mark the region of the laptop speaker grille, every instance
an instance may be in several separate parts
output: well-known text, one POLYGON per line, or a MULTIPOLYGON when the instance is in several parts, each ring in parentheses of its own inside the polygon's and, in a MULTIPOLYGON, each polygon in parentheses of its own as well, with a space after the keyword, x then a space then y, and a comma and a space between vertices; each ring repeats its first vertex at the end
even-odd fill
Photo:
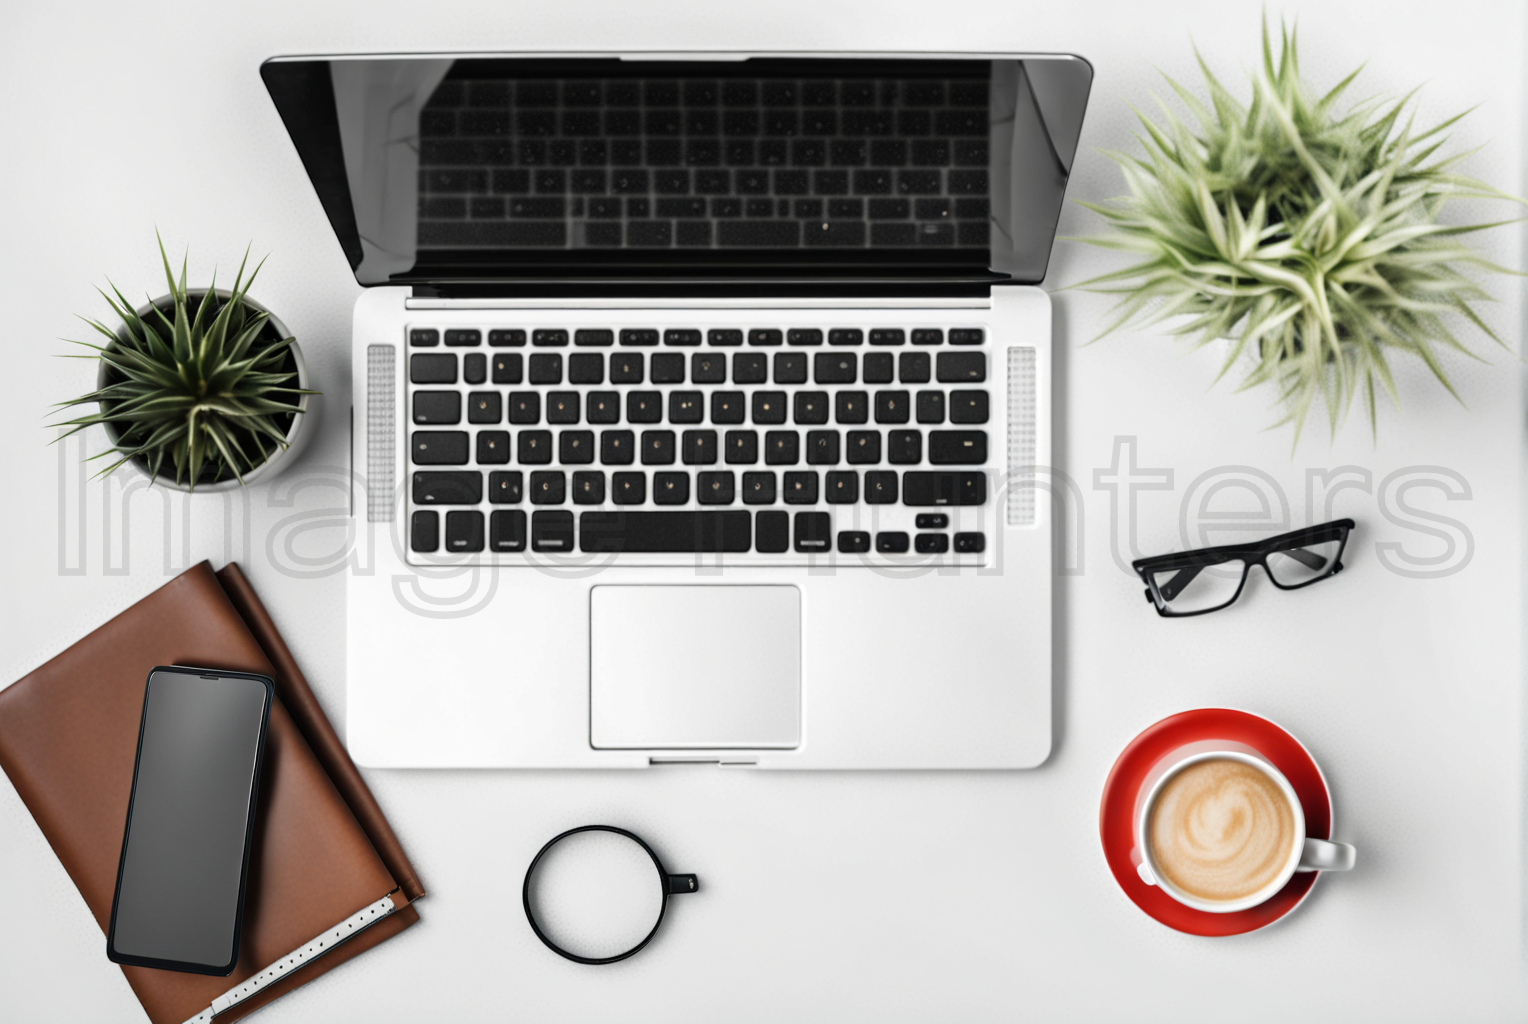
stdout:
POLYGON ((374 344, 367 348, 367 408, 366 423, 367 457, 365 489, 367 496, 367 517, 369 522, 390 522, 394 519, 395 459, 396 348, 392 345, 374 344))
POLYGON ((1008 455, 1007 518, 1008 525, 1027 526, 1035 523, 1036 384, 1036 350, 1031 347, 1013 347, 1008 350, 1007 443, 1008 455))

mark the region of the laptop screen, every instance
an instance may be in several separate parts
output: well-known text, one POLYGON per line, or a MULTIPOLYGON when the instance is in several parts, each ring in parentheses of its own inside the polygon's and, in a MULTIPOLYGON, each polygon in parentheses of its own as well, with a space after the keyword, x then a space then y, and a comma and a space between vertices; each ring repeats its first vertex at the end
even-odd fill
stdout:
POLYGON ((566 281, 1038 281, 1043 277, 1091 81, 1091 68, 1074 56, 1009 59, 757 58, 721 61, 655 61, 608 58, 401 58, 272 59, 261 72, 360 283, 469 284, 566 281))

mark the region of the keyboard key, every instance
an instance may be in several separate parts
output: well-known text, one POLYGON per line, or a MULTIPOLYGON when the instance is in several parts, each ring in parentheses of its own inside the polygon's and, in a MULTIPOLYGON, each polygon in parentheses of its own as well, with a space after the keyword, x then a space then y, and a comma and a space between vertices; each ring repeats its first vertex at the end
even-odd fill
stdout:
POLYGON ((788 513, 781 511, 761 511, 755 515, 755 550, 761 553, 782 553, 788 550, 790 526, 788 513))
POLYGON ((466 383, 476 385, 483 384, 487 378, 487 357, 481 353, 470 353, 463 356, 463 378, 466 383))
POLYGON ((984 551, 986 546, 985 535, 980 532, 961 532, 954 535, 954 550, 959 553, 979 553, 984 551))
POLYGON ((770 431, 765 434, 765 463, 773 465, 795 465, 799 460, 799 435, 793 431, 770 431))
POLYGON ((489 338, 489 345, 495 347, 523 347, 526 342, 526 332, 521 329, 503 329, 490 331, 489 338))
POLYGON ((491 504, 517 504, 522 500, 523 476, 522 471, 501 471, 490 474, 488 497, 491 504))
POLYGON ((435 552, 439 546, 439 513, 433 510, 427 511, 414 511, 411 517, 410 546, 412 551, 423 553, 435 552))
POLYGON ((871 538, 869 533, 864 531, 841 531, 838 535, 838 552, 846 554, 867 553, 870 549, 871 538))
POLYGON ((428 505, 446 504, 461 505, 476 505, 481 500, 483 483, 482 473, 475 471, 417 471, 412 476, 412 496, 415 504, 428 505))
POLYGON ((690 346, 699 345, 701 341, 701 332, 697 329, 669 329, 664 331, 663 338, 664 344, 670 346, 690 346))
POLYGON ((509 423, 523 425, 532 425, 540 422, 541 408, 541 396, 539 392, 511 392, 509 396, 509 423))
POLYGON ((839 460, 839 433, 834 430, 808 431, 806 446, 806 463, 816 465, 835 465, 839 460))
POLYGON ((871 352, 865 354, 862 367, 862 377, 865 384, 884 384, 891 383, 893 379, 893 361, 890 353, 882 352, 871 352))
POLYGON ((710 345, 717 346, 737 346, 743 343, 743 332, 739 329, 712 329, 707 332, 707 340, 710 345))
POLYGON ((439 354, 415 354, 410 357, 410 381, 415 384, 455 384, 457 380, 457 359, 454 353, 441 353, 439 354))
POLYGON ((533 331, 532 338, 532 344, 536 346, 566 346, 568 342, 568 332, 564 329, 542 329, 533 331))
POLYGON ((577 431, 562 431, 559 436, 559 458, 562 463, 569 465, 589 464, 593 462, 595 451, 593 431, 579 430, 577 431))
POLYGON ((656 423, 661 421, 663 408, 660 391, 632 391, 627 393, 626 410, 626 421, 633 423, 656 423))
POLYGON ((938 530, 947 528, 949 524, 949 518, 947 514, 941 513, 921 513, 916 516, 915 525, 920 530, 938 530))
POLYGON ((519 353, 504 353, 495 355, 492 362, 492 378, 494 384, 521 384, 523 369, 523 359, 519 353))
POLYGON ((773 363, 773 378, 775 384, 801 384, 807 381, 807 362, 805 353, 793 352, 780 352, 775 355, 773 363))
POLYGON ((916 413, 917 421, 921 424, 939 424, 944 422, 945 416, 945 396, 943 392, 937 391, 919 391, 916 397, 916 413))
POLYGON ((614 335, 611 329, 580 329, 574 332, 574 346, 609 346, 613 344, 614 335))
POLYGON ((767 505, 774 504, 777 498, 775 473, 767 471, 743 473, 743 500, 746 505, 767 505))
POLYGON ((506 431, 478 431, 476 438, 476 462, 481 465, 501 465, 510 462, 510 434, 506 431))
POLYGON ((832 524, 830 514, 825 512, 803 512, 794 513, 794 547, 797 552, 810 552, 829 551, 832 540, 832 524))
POLYGON ((798 424, 824 424, 828 422, 828 398, 826 392, 811 391, 813 392, 797 392, 794 397, 794 421, 798 424))
POLYGON ((888 431, 887 438, 887 461, 892 464, 918 464, 922 459, 922 441, 921 432, 914 430, 888 431))
POLYGON ((646 465, 670 465, 675 461, 675 435, 672 431, 662 430, 650 430, 642 432, 641 443, 642 463, 646 465))
POLYGON ((538 471, 530 473, 530 501, 534 504, 562 504, 565 499, 566 482, 564 473, 560 471, 538 471))
POLYGON ((498 552, 523 552, 526 545, 526 513, 520 510, 502 510, 491 513, 489 520, 489 549, 498 552))
POLYGON ((601 504, 605 499, 605 474, 599 471, 578 471, 572 475, 572 499, 575 504, 601 504))
POLYGON ((821 329, 811 328, 793 328, 788 331, 787 340, 790 345, 797 346, 817 346, 823 344, 823 333, 821 329))
POLYGON ((659 332, 654 329, 621 329, 620 334, 620 344, 624 346, 656 346, 659 341, 659 332))
POLYGON ((421 391, 413 393, 413 422, 422 425, 453 425, 459 423, 461 418, 461 395, 456 391, 421 391))
POLYGON ((850 346, 863 344, 864 336, 863 330, 856 328, 836 328, 829 331, 829 344, 850 346))
POLYGON ((537 430, 535 431, 521 431, 518 437, 518 462, 529 465, 550 464, 552 455, 552 436, 549 431, 537 430))
POLYGON ((912 331, 911 342, 915 345, 938 345, 944 342, 944 332, 940 329, 917 329, 912 331))
POLYGON ((737 384, 751 384, 764 383, 767 379, 767 359, 763 353, 740 352, 733 355, 732 362, 732 383, 737 384))
POLYGON ((681 447, 683 462, 688 465, 708 465, 715 464, 717 460, 717 436, 714 430, 687 430, 683 432, 681 447))
POLYGON ((951 345, 977 345, 984 343, 984 330, 979 328, 952 328, 949 333, 949 340, 951 345))
POLYGON ((758 391, 752 395, 752 419, 754 423, 768 425, 783 424, 786 419, 787 402, 785 393, 774 391, 758 391))
POLYGON ((754 346, 777 346, 783 343, 783 332, 779 329, 751 329, 748 333, 748 344, 754 346))
POLYGON ((835 398, 835 421, 842 424, 862 424, 868 422, 869 404, 868 395, 864 392, 855 391, 853 392, 839 392, 835 398))
POLYGON ((612 501, 616 504, 628 505, 632 504, 639 505, 646 501, 646 474, 639 471, 614 473, 612 479, 612 501))
POLYGON ((857 381, 857 360, 854 353, 823 352, 814 355, 814 379, 817 384, 851 384, 857 381))
POLYGON ((450 511, 446 515, 446 550, 455 553, 473 553, 482 551, 484 546, 484 518, 481 512, 473 510, 450 511))
POLYGON ((502 397, 500 393, 496 392, 472 392, 468 397, 467 407, 468 411, 468 422, 474 424, 496 424, 502 421, 502 397))
POLYGON ((851 504, 857 502, 859 497, 859 479, 857 471, 834 471, 827 473, 825 500, 831 504, 851 504))
POLYGON ((412 462, 417 465, 465 465, 468 461, 468 433, 460 431, 414 431, 411 440, 412 462))
POLYGON ((446 346, 462 347, 477 346, 481 344, 482 338, 481 331, 474 329, 447 329, 444 338, 446 346))
POLYGON ((569 356, 568 365, 568 383, 573 384, 586 384, 598 385, 604 383, 604 358, 602 354, 594 353, 574 353, 569 356))
POLYGON ((875 464, 881 462, 881 437, 879 431, 850 431, 847 436, 846 461, 851 464, 875 464))
POLYGON ((641 353, 614 353, 610 359, 609 375, 611 384, 640 384, 644 382, 644 362, 641 353))
POLYGON ((900 328, 881 328, 870 330, 870 345, 897 346, 903 345, 906 340, 906 332, 900 328))
POLYGON ((987 391, 955 390, 950 393, 950 422, 962 424, 986 424, 989 418, 989 399, 987 391))
POLYGON ((744 393, 740 391, 716 391, 711 394, 711 422, 717 424, 739 424, 744 422, 747 413, 744 393))
POLYGON ((864 483, 864 501, 868 504, 894 504, 898 497, 898 486, 897 473, 893 471, 866 471, 864 483))
POLYGON ((675 391, 670 393, 668 407, 668 421, 677 424, 689 424, 702 422, 704 417, 704 406, 702 393, 698 391, 675 391))
POLYGON ((910 397, 907 391, 878 391, 875 396, 875 418, 877 423, 901 424, 908 422, 910 411, 910 397))
POLYGON ((907 553, 909 546, 909 538, 907 533, 898 531, 878 532, 875 538, 877 552, 887 554, 896 554, 907 553))
POLYGON ((546 394, 546 421, 552 424, 575 424, 579 422, 581 401, 579 393, 571 391, 554 391, 546 394))
POLYGON ((620 400, 619 393, 612 391, 592 391, 587 394, 586 409, 586 421, 591 424, 613 424, 619 422, 620 414, 620 400))
POLYGON ((531 355, 529 362, 529 383, 541 385, 555 385, 563 383, 563 361, 561 354, 538 353, 531 355))
POLYGON ((937 465, 979 465, 985 462, 987 457, 987 436, 985 431, 930 431, 929 436, 929 463, 937 465))
POLYGON ((573 550, 574 530, 574 517, 572 511, 558 510, 541 510, 533 513, 531 520, 531 548, 537 552, 556 551, 568 552, 573 550))
POLYGON ((631 465, 635 459, 636 443, 633 432, 628 430, 607 430, 602 432, 600 440, 600 461, 607 465, 631 465))
POLYGON ((727 511, 586 511, 579 518, 579 547, 584 552, 678 553, 748 552, 752 545, 752 515, 744 510, 727 511))
POLYGON ((949 536, 943 533, 919 533, 914 540, 914 550, 921 554, 942 554, 948 551, 949 545, 949 536))
POLYGON ((908 471, 903 474, 903 503, 912 506, 931 506, 940 505, 961 506, 982 505, 986 497, 986 478, 983 472, 926 472, 908 471))
MULTIPOLYGON (((412 347, 433 347, 439 344, 440 335, 438 329, 422 328, 415 328, 410 331, 409 340, 412 347)), ((428 550, 434 550, 434 545, 428 550)))
POLYGON ((655 384, 662 384, 683 383, 685 379, 685 360, 683 355, 678 353, 656 353, 651 356, 650 365, 651 380, 655 384))
POLYGON ((704 505, 729 505, 734 501, 735 475, 729 471, 708 471, 697 474, 697 489, 696 498, 698 503, 704 505))
POLYGON ((725 357, 719 354, 714 354, 699 352, 693 355, 691 361, 691 378, 693 383, 699 384, 722 383, 726 378, 726 370, 725 357))
POLYGON ((788 504, 817 504, 818 498, 819 474, 814 471, 798 471, 784 473, 784 482, 783 499, 788 504))
POLYGON ((898 361, 898 374, 900 382, 904 384, 920 384, 929 382, 931 375, 931 361, 928 352, 911 351, 900 353, 898 361))
POLYGON ((942 383, 978 383, 986 380, 986 357, 984 352, 961 352, 943 351, 937 354, 936 371, 938 381, 942 383))

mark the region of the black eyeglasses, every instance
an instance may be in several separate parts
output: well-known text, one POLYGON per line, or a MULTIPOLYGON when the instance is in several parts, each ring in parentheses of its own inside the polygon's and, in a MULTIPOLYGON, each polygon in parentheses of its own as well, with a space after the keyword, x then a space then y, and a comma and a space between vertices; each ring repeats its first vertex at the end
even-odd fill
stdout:
POLYGON ((1297 589, 1339 573, 1342 569, 1341 556, 1349 533, 1356 524, 1350 519, 1343 519, 1287 533, 1257 543, 1220 546, 1140 559, 1131 566, 1147 585, 1146 596, 1162 617, 1192 616, 1220 610, 1234 602, 1242 591, 1251 566, 1260 564, 1276 587, 1287 590, 1297 589))

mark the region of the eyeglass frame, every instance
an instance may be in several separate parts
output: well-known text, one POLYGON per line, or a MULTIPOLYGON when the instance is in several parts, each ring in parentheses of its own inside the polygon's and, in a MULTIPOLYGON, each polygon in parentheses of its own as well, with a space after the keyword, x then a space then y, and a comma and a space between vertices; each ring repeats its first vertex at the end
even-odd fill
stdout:
MULTIPOLYGON (((1189 617, 1222 610, 1238 600, 1253 566, 1260 565, 1269 579, 1279 590, 1299 589, 1338 574, 1344 568, 1341 560, 1350 532, 1357 527, 1354 520, 1345 518, 1288 532, 1259 542, 1217 546, 1137 559, 1130 564, 1146 585, 1145 596, 1161 617, 1189 617), (1240 559, 1243 563, 1242 576, 1234 593, 1222 605, 1191 611, 1171 611, 1168 606, 1179 592, 1164 597, 1161 587, 1154 578, 1157 573, 1177 569, 1202 569, 1240 559), (1289 584, 1280 582, 1267 564, 1268 555, 1334 539, 1339 541, 1339 547, 1327 571, 1302 582, 1289 584)), ((1179 586, 1179 591, 1192 580, 1191 576, 1179 586)))

